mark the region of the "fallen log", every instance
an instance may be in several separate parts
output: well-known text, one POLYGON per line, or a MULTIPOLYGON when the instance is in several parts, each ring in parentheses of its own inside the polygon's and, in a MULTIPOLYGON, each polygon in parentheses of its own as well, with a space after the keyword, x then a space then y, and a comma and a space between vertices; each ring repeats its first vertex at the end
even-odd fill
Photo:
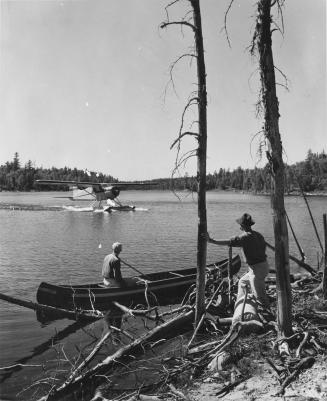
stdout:
POLYGON ((65 386, 66 385, 73 381, 74 377, 81 372, 84 367, 92 360, 100 349, 103 344, 109 337, 112 334, 109 330, 96 345, 93 349, 92 351, 83 361, 71 374, 65 382, 65 386))
POLYGON ((97 315, 92 312, 86 311, 74 311, 58 308, 37 303, 31 301, 27 301, 16 298, 0 293, 0 299, 5 301, 37 311, 47 313, 54 317, 59 318, 65 318, 73 320, 87 319, 88 320, 98 320, 104 316, 101 314, 97 315))
POLYGON ((113 365, 120 361, 125 357, 128 357, 130 353, 135 352, 146 345, 145 344, 159 339, 171 337, 173 332, 174 336, 177 330, 185 329, 185 326, 193 321, 194 317, 194 310, 191 310, 168 321, 154 328, 129 344, 122 347, 113 354, 109 356, 92 368, 83 374, 77 377, 72 381, 66 384, 66 383, 57 388, 52 390, 47 396, 41 398, 39 401, 50 401, 57 400, 83 386, 90 383, 91 380, 105 380, 104 373, 110 369, 113 365))

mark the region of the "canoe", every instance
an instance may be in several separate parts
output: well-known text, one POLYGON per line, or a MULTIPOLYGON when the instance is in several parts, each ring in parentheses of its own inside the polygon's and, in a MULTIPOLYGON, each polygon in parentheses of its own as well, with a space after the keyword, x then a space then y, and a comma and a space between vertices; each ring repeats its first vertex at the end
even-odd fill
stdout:
MULTIPOLYGON (((166 305, 180 302, 191 285, 196 282, 196 268, 176 270, 167 270, 134 277, 124 278, 123 283, 119 284, 114 279, 110 280, 110 286, 106 286, 101 283, 77 285, 58 285, 42 282, 39 287, 37 293, 37 302, 46 305, 66 309, 79 309, 88 310, 92 309, 101 310, 108 310, 111 303, 115 301, 130 307, 139 304, 146 304, 145 295, 146 288, 148 298, 152 304, 166 305)), ((217 279, 227 276, 228 258, 223 260, 209 265, 207 267, 207 272, 217 279)), ((235 274, 240 270, 241 262, 239 255, 237 255, 232 259, 231 268, 231 273, 235 274)))

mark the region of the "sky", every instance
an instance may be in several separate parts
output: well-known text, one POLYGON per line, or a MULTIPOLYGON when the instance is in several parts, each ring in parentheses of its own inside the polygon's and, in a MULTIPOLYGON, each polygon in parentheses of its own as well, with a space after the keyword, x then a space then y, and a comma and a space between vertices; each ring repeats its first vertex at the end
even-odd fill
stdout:
MULTIPOLYGON (((74 167, 111 175, 121 180, 142 180, 169 177, 173 171, 177 150, 169 148, 178 136, 183 111, 188 99, 196 88, 196 66, 190 57, 184 57, 173 67, 173 81, 170 80, 170 67, 182 55, 192 52, 193 36, 190 28, 174 26, 161 30, 159 25, 167 19, 165 7, 170 1, 158 0, 32 0, 0 0, 0 141, 0 165, 13 160, 14 153, 18 152, 22 166, 30 159, 36 167, 74 167)), ((208 108, 208 136, 207 173, 221 169, 252 168, 266 163, 264 157, 260 162, 257 153, 262 144, 262 136, 258 134, 262 126, 262 118, 255 115, 259 84, 258 59, 250 56, 248 48, 252 39, 256 10, 254 0, 235 0, 227 16, 227 26, 230 48, 223 29, 225 16, 230 0, 200 0, 201 8, 207 78, 208 108)), ((309 149, 315 152, 327 151, 326 116, 326 0, 286 0, 283 9, 284 35, 276 31, 273 35, 273 46, 280 114, 279 126, 284 150, 284 160, 289 164, 304 160, 309 149), (283 77, 287 77, 288 91, 283 77)), ((190 10, 188 0, 169 8, 170 21, 179 21, 190 10)), ((185 131, 196 130, 197 111, 191 109, 185 119, 185 131)), ((181 169, 180 174, 196 175, 196 160, 192 157, 181 169)), ((181 155, 195 148, 196 144, 193 138, 186 136, 181 149, 181 155)), ((283 23, 276 13, 276 21, 281 28, 283 23)))

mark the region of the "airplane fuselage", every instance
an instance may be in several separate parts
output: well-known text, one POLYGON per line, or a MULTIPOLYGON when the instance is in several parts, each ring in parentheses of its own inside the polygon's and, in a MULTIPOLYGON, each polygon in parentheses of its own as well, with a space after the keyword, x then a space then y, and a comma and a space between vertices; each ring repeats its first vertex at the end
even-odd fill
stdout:
POLYGON ((109 188, 105 188, 103 192, 94 192, 96 196, 96 200, 99 201, 110 199, 113 200, 119 196, 120 192, 120 190, 116 187, 107 187, 109 188))

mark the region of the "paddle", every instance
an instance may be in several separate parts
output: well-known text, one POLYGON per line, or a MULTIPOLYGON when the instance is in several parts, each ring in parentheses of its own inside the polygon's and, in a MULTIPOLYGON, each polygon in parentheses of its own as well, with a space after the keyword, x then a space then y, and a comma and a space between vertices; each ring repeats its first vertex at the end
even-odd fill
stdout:
POLYGON ((125 265, 129 267, 141 275, 147 277, 147 275, 143 273, 139 270, 133 266, 124 261, 125 260, 120 259, 121 262, 125 265))

